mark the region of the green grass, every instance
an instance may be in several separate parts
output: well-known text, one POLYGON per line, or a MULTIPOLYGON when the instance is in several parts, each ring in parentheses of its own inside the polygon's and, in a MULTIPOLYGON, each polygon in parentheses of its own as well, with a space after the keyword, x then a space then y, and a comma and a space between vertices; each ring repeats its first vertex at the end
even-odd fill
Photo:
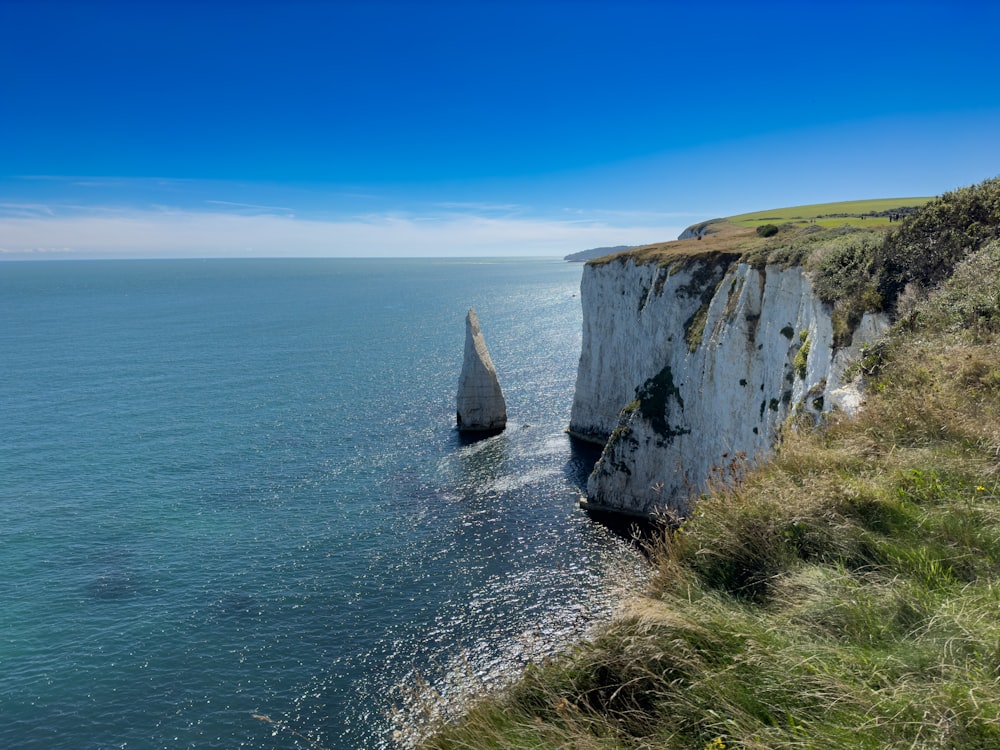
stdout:
POLYGON ((763 211, 706 221, 692 227, 700 237, 650 244, 590 261, 590 265, 603 265, 630 259, 637 263, 657 263, 663 265, 686 264, 694 261, 733 262, 741 257, 766 257, 783 248, 798 248, 799 257, 787 258, 787 262, 797 262, 821 240, 852 229, 869 231, 881 237, 885 231, 899 224, 889 222, 889 213, 901 211, 907 213, 927 203, 930 198, 898 198, 808 205, 763 211), (779 228, 776 235, 760 236, 755 229, 770 224, 779 228))
MULTIPOLYGON (((532 667, 508 690, 481 696, 458 721, 438 724, 419 746, 431 750, 534 748, 611 750, 751 748, 755 749, 940 748, 991 750, 1000 747, 1000 295, 1000 239, 990 239, 953 262, 947 282, 909 300, 888 340, 869 350, 860 366, 867 378, 867 406, 854 420, 833 414, 821 428, 790 422, 774 459, 754 467, 738 456, 719 476, 743 476, 742 482, 721 481, 699 499, 695 512, 676 533, 663 532, 650 546, 654 575, 641 595, 624 604, 622 616, 569 653, 532 667)), ((841 270, 852 268, 855 246, 837 249, 841 270)), ((1000 195, 1000 182, 982 188, 1000 195)))
POLYGON ((838 202, 808 205, 754 212, 728 217, 729 221, 739 226, 755 228, 767 224, 816 224, 826 227, 840 226, 845 224, 861 227, 890 225, 889 215, 894 212, 905 212, 924 205, 930 201, 930 197, 911 197, 838 202))

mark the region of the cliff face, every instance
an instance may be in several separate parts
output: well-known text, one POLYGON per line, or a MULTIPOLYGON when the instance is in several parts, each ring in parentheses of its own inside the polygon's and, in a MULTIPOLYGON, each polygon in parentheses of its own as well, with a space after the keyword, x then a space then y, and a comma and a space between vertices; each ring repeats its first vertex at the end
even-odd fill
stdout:
POLYGON ((780 427, 792 413, 804 412, 817 416, 835 406, 848 411, 857 407, 856 393, 843 385, 844 369, 859 354, 861 345, 875 338, 888 321, 865 315, 848 348, 834 350, 831 308, 817 297, 801 267, 757 269, 738 261, 735 255, 718 254, 665 266, 638 264, 631 257, 585 268, 581 287, 583 306, 583 341, 570 427, 575 435, 607 443, 588 483, 588 507, 643 516, 662 510, 682 515, 689 510, 689 499, 704 489, 712 471, 724 471, 734 460, 762 458, 772 450, 780 427))

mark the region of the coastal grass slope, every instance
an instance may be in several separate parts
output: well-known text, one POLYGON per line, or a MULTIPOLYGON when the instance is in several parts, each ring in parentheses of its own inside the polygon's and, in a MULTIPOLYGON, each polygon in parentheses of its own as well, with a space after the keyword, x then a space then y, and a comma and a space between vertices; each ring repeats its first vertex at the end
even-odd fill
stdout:
POLYGON ((609 253, 590 259, 590 263, 603 264, 629 256, 639 262, 668 262, 717 254, 741 255, 768 250, 790 244, 806 245, 829 236, 865 231, 880 236, 892 228, 894 221, 900 221, 931 201, 928 197, 912 197, 814 204, 761 211, 705 221, 688 228, 683 239, 629 248, 603 248, 609 253), (768 226, 773 226, 773 233, 759 231, 768 226))
POLYGON ((828 227, 846 225, 863 227, 874 226, 888 226, 897 217, 902 217, 910 214, 930 201, 931 197, 911 197, 838 202, 805 205, 796 207, 755 212, 728 217, 728 221, 741 226, 754 228, 768 224, 814 224, 828 227))
POLYGON ((460 721, 440 726, 420 747, 447 750, 463 748, 709 749, 740 748, 1000 748, 1000 181, 994 180, 932 200, 880 243, 851 246, 851 262, 840 262, 843 289, 867 280, 898 319, 888 339, 870 349, 857 367, 866 387, 867 405, 854 420, 833 414, 821 428, 791 420, 774 459, 758 467, 740 455, 718 470, 712 487, 680 529, 664 531, 649 549, 655 573, 645 593, 624 604, 621 617, 562 657, 531 667, 514 686, 476 701, 460 721), (921 258, 900 273, 901 258, 921 258))

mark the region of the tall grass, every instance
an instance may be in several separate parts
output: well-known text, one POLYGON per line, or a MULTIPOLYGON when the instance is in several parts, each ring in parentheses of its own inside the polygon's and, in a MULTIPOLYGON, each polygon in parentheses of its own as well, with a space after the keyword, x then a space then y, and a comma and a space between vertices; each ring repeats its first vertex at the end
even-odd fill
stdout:
POLYGON ((720 482, 700 499, 695 512, 676 533, 663 532, 650 546, 654 574, 647 590, 627 603, 621 617, 574 651, 533 667, 512 688, 477 701, 459 722, 439 726, 424 748, 608 748, 942 748, 1000 748, 1000 293, 1000 243, 964 253, 947 283, 917 303, 867 362, 868 404, 855 420, 834 416, 821 429, 789 423, 775 459, 746 473, 742 483, 720 482))

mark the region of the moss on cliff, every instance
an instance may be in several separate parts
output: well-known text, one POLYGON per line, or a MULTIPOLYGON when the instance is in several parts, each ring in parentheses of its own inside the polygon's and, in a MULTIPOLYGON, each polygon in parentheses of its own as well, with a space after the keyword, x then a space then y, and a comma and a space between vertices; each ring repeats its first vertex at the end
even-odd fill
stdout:
POLYGON ((808 362, 808 358, 811 347, 811 342, 807 335, 802 341, 800 346, 793 359, 793 365, 796 375, 801 379, 805 379, 807 374, 808 362))
POLYGON ((689 352, 694 352, 701 345, 703 338, 708 316, 710 305, 706 302, 701 305, 685 322, 684 327, 684 337, 689 352))
POLYGON ((683 409, 684 403, 679 391, 674 382, 672 370, 667 365, 655 376, 649 379, 641 386, 636 389, 636 400, 638 404, 638 410, 658 435, 667 440, 682 434, 686 434, 690 431, 680 427, 671 426, 667 420, 667 415, 670 410, 670 402, 675 402, 679 408, 683 409))

